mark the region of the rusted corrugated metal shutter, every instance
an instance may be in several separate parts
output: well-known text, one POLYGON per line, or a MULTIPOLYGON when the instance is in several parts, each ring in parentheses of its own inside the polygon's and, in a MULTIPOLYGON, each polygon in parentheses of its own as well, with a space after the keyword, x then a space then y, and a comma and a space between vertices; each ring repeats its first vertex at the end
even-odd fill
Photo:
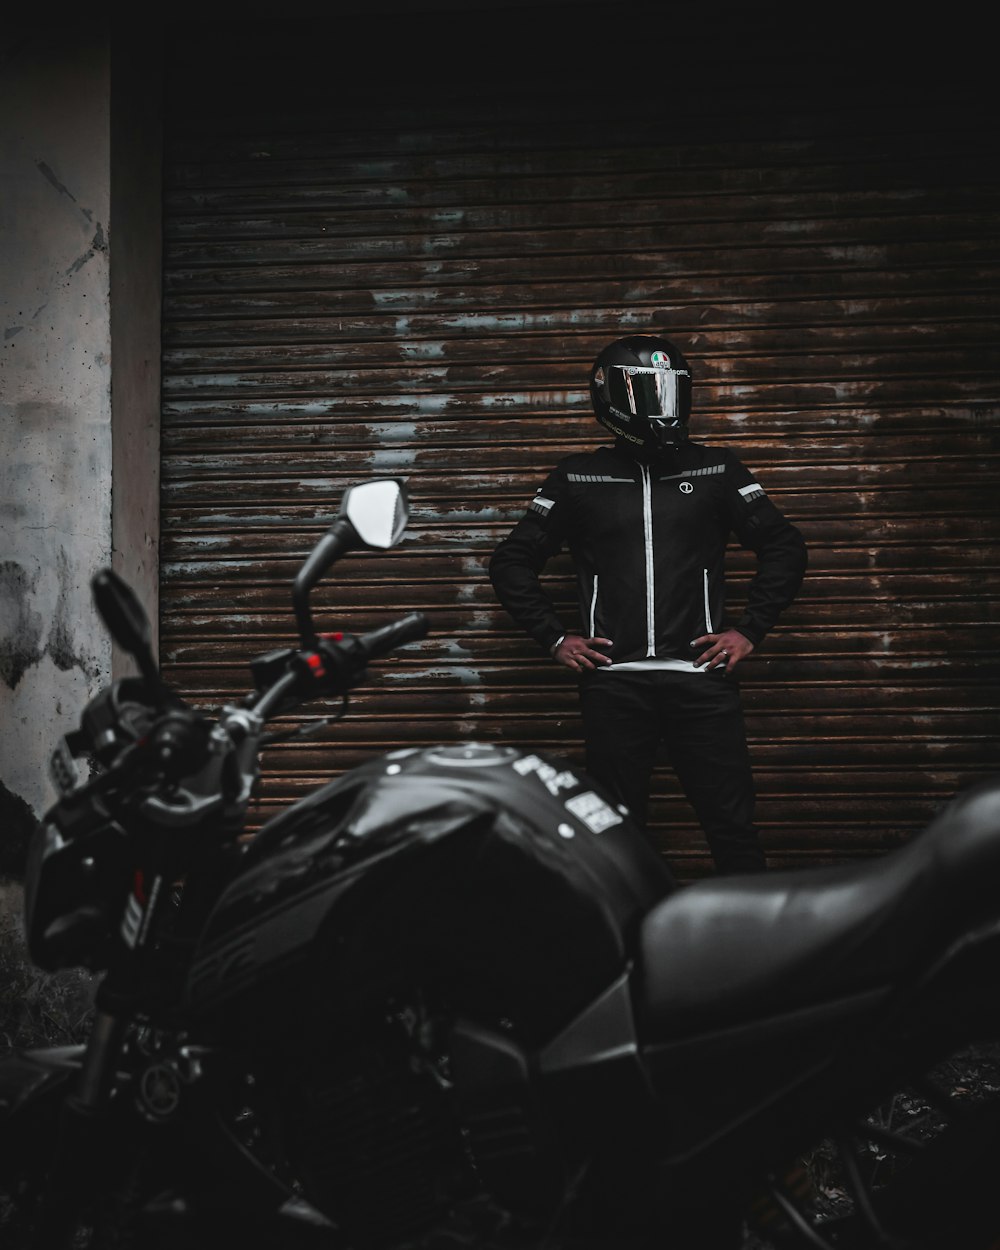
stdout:
MULTIPOLYGON (((724 75, 678 115, 563 91, 557 78, 526 97, 521 82, 478 84, 473 73, 410 98, 354 86, 323 99, 306 38, 281 43, 270 28, 244 33, 230 78, 217 66, 204 90, 213 49, 174 47, 167 119, 164 286, 162 636, 167 677, 201 705, 215 705, 248 687, 247 657, 292 640, 290 582, 350 483, 385 473, 407 478, 415 515, 406 541, 389 555, 350 555, 316 596, 318 618, 331 627, 370 628, 413 608, 428 613, 432 633, 378 669, 333 735, 271 750, 258 821, 334 773, 397 745, 497 738, 581 758, 574 681, 538 653, 497 606, 484 569, 489 556, 557 457, 601 441, 587 401, 586 376, 595 353, 622 330, 663 332, 680 344, 696 369, 694 437, 734 448, 808 538, 812 562, 801 596, 745 671, 744 690, 766 844, 774 866, 829 862, 880 852, 918 829, 946 797, 998 767, 998 552, 1000 184, 989 120, 934 99, 867 98, 809 89, 808 72, 765 76, 769 90, 724 75)), ((702 838, 667 768, 656 777, 656 837, 683 879, 708 871, 702 838)), ((569 565, 561 557, 547 576, 571 622, 569 565)), ((752 563, 732 551, 732 607, 738 610, 752 563)))

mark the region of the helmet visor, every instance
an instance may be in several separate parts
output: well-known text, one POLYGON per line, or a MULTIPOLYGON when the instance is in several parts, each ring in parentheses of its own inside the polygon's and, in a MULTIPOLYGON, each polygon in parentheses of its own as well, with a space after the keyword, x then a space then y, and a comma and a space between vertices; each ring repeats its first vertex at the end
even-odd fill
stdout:
POLYGON ((608 394, 611 405, 621 411, 638 417, 666 419, 670 421, 682 420, 682 411, 679 380, 681 375, 687 376, 687 371, 658 367, 615 365, 608 368, 608 394))

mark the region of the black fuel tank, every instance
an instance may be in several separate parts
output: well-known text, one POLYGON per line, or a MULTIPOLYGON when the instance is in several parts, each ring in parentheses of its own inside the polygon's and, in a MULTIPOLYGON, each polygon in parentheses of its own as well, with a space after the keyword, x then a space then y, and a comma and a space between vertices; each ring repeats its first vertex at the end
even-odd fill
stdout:
POLYGON ((530 1032, 543 1035, 589 1001, 622 970, 640 917, 675 886, 665 864, 609 796, 584 773, 556 757, 473 742, 396 752, 363 765, 315 791, 263 827, 247 855, 244 869, 223 893, 208 920, 188 988, 193 1006, 211 1009, 287 978, 297 966, 308 971, 309 985, 338 974, 370 985, 379 967, 417 962, 443 970, 467 997, 488 994, 531 1021, 530 1032))

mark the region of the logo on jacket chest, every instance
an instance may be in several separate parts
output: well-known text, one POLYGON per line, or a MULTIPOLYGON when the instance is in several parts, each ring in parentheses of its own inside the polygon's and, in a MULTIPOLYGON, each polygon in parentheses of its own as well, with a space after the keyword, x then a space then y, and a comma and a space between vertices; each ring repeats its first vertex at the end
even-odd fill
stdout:
POLYGON ((694 483, 692 479, 700 477, 716 477, 725 473, 725 467, 722 463, 697 469, 691 469, 685 470, 680 473, 663 476, 657 479, 660 483, 677 482, 678 490, 685 495, 690 495, 694 493, 694 483))

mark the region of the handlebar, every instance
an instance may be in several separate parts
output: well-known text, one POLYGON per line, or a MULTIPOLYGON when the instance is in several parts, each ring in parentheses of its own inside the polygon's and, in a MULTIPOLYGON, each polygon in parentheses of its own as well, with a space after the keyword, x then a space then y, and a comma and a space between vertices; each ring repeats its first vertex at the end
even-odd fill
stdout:
POLYGON ((412 612, 394 622, 365 634, 359 638, 359 643, 367 662, 376 659, 398 647, 412 641, 418 641, 426 636, 429 624, 428 619, 422 612, 412 612))
POLYGON ((124 783, 138 766, 174 781, 167 801, 153 791, 146 791, 142 806, 144 815, 163 824, 187 827, 227 803, 238 808, 249 800, 258 769, 257 758, 265 722, 317 696, 344 695, 364 678, 367 664, 405 644, 426 637, 429 621, 422 612, 414 612, 362 635, 336 634, 316 637, 314 650, 279 653, 280 668, 271 670, 276 676, 249 706, 226 708, 215 729, 196 711, 178 702, 155 720, 141 740, 126 747, 101 775, 61 796, 61 824, 76 824, 85 801, 124 783))
MULTIPOLYGON (((315 633, 307 596, 321 575, 344 551, 360 546, 387 548, 400 541, 409 513, 405 487, 400 479, 381 479, 349 489, 337 518, 306 560, 293 589, 293 605, 299 625, 298 647, 276 649, 250 661, 256 689, 238 705, 226 705, 215 724, 164 686, 150 648, 150 624, 132 590, 109 569, 98 574, 93 581, 95 604, 113 636, 138 662, 142 678, 120 678, 88 701, 78 729, 66 735, 53 757, 52 776, 60 795, 52 810, 54 820, 67 836, 89 829, 91 815, 128 824, 136 814, 149 825, 191 829, 213 819, 224 832, 239 826, 259 776, 259 749, 290 735, 264 733, 266 721, 293 711, 309 700, 332 696, 341 700, 338 715, 317 723, 320 727, 344 714, 347 693, 365 678, 368 663, 428 634, 428 619, 417 611, 363 635, 315 633), (73 759, 87 752, 103 769, 82 785, 73 759)), ((315 731, 313 724, 295 731, 299 737, 315 731)))
POLYGON ((429 622, 423 613, 413 612, 389 624, 359 636, 341 633, 315 636, 313 650, 280 652, 264 658, 267 684, 252 706, 255 715, 262 721, 293 708, 302 702, 319 695, 344 695, 364 677, 367 664, 406 643, 424 638, 429 622), (272 673, 281 670, 276 680, 271 680, 272 673))

